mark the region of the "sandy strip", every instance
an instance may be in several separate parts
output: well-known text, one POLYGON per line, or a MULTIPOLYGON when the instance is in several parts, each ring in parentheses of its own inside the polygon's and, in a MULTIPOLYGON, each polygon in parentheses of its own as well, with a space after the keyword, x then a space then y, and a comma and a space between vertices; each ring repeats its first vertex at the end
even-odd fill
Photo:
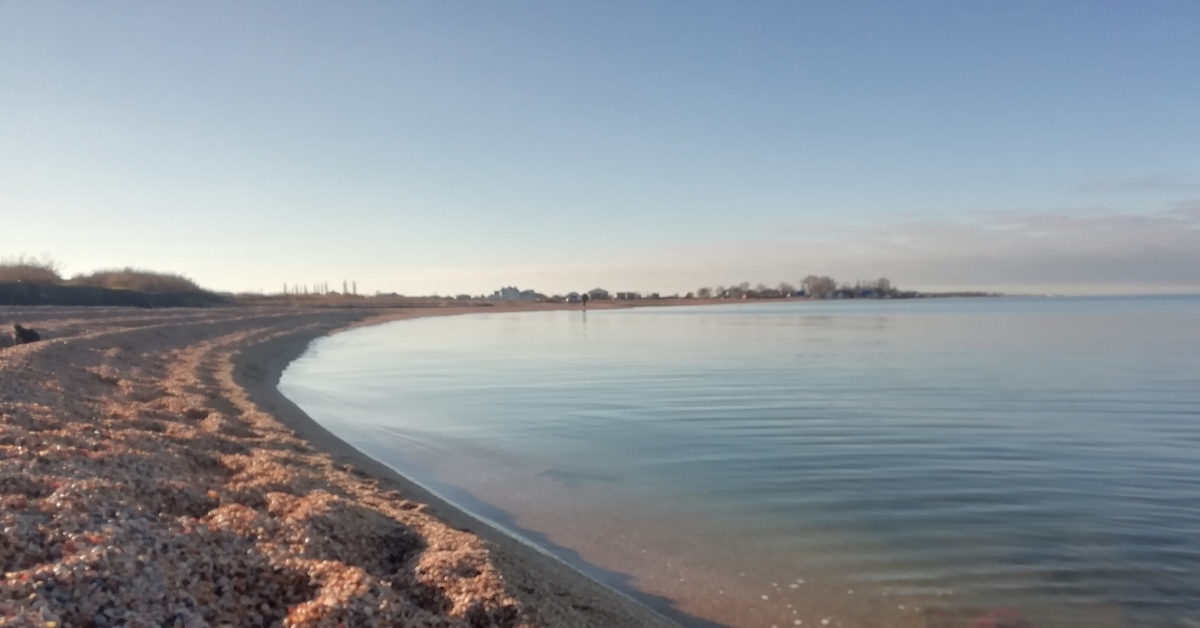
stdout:
POLYGON ((353 326, 421 315, 462 313, 463 309, 377 311, 245 308, 152 311, 109 308, 0 308, 0 322, 16 321, 42 331, 45 342, 0 349, 0 593, 0 624, 7 626, 254 626, 668 626, 672 623, 453 508, 327 433, 275 389, 281 372, 316 337, 353 326))

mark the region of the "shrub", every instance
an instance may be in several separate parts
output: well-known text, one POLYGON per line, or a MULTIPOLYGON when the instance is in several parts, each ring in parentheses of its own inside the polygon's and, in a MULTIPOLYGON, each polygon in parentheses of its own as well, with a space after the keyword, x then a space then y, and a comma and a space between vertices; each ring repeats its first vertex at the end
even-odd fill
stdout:
POLYGON ((47 284, 57 284, 62 281, 58 264, 47 258, 40 260, 23 255, 0 258, 0 283, 11 282, 47 284))
POLYGON ((89 274, 75 276, 70 283, 75 285, 156 293, 202 292, 202 290, 196 283, 183 275, 151 271, 129 267, 121 269, 98 270, 89 274))

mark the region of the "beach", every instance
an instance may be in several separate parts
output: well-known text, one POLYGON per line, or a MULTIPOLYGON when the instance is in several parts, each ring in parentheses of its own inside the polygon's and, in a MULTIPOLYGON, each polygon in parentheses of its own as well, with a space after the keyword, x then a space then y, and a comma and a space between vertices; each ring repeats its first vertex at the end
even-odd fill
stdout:
POLYGON ((363 626, 669 626, 675 624, 551 558, 484 525, 332 436, 276 390, 281 371, 316 338, 352 327, 411 317, 513 309, 520 307, 375 309, 230 308, 153 310, 117 308, 0 308, 0 319, 37 329, 43 341, 0 349, 0 494, 3 505, 0 557, 5 575, 0 587, 0 624, 20 626, 192 626, 215 625, 363 626))

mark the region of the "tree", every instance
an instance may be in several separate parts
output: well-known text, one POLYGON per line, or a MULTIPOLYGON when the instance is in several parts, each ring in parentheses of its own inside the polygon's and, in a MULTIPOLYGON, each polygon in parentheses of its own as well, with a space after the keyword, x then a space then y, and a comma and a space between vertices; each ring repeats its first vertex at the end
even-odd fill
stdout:
POLYGON ((715 296, 718 298, 726 298, 726 288, 722 285, 718 285, 715 290, 715 296))
POLYGON ((815 290, 818 277, 810 274, 801 280, 800 284, 810 298, 815 296, 815 290))
POLYGON ((833 278, 826 276, 818 277, 814 275, 809 275, 802 280, 801 285, 805 288, 806 294, 812 298, 825 298, 833 294, 837 289, 837 282, 833 278))
POLYGON ((712 294, 712 289, 708 287, 701 287, 696 292, 696 297, 704 299, 711 298, 712 294))
POLYGON ((777 289, 783 296, 788 297, 795 293, 795 287, 791 284, 787 282, 780 282, 777 287, 777 289))

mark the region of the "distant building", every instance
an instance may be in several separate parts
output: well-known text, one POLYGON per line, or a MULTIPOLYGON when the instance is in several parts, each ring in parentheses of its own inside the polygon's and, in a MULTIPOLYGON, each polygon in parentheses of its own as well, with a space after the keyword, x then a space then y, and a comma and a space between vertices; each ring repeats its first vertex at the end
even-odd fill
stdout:
POLYGON ((610 293, 606 290, 600 288, 596 288, 587 292, 589 299, 594 300, 606 300, 611 299, 610 293))
POLYGON ((637 300, 642 298, 640 293, 636 292, 617 292, 615 296, 616 300, 637 300))
POLYGON ((509 287, 504 287, 494 292, 486 299, 494 301, 536 301, 542 296, 533 290, 522 290, 514 286, 509 287))

